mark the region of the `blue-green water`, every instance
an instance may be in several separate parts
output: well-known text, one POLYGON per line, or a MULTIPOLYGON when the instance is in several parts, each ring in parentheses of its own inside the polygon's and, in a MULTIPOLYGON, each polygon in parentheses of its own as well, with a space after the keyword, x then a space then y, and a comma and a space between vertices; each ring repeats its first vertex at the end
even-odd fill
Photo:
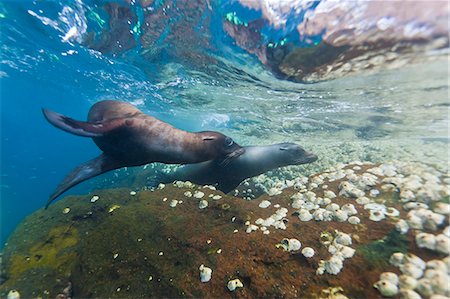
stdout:
MULTIPOLYGON (((99 151, 90 139, 73 136, 51 127, 42 116, 41 108, 45 107, 84 120, 90 106, 99 100, 112 99, 130 102, 146 112, 187 131, 216 130, 230 135, 242 145, 296 142, 319 155, 320 161, 303 169, 306 175, 338 163, 355 160, 384 161, 394 159, 413 161, 420 160, 446 169, 448 165, 448 25, 445 20, 445 9, 438 18, 426 18, 417 7, 404 7, 417 22, 401 20, 380 36, 391 42, 377 43, 373 33, 394 22, 383 11, 352 24, 358 33, 346 43, 330 37, 332 29, 326 24, 317 32, 304 24, 329 5, 327 1, 308 2, 292 1, 283 6, 272 0, 260 6, 251 1, 147 1, 128 3, 123 1, 4 1, 0 3, 1 41, 1 239, 2 243, 21 219, 42 206, 64 175, 77 165, 97 155, 99 151), (365 38, 377 46, 370 47, 359 41, 365 38), (325 44, 334 45, 321 48, 325 44)), ((116 177, 127 177, 127 170, 119 170, 84 183, 67 192, 81 194, 97 188, 115 187, 116 177)), ((348 4, 343 6, 346 15, 361 15, 360 8, 348 4)), ((434 13, 437 2, 419 2, 434 13)), ((339 24, 359 21, 343 16, 339 24)))

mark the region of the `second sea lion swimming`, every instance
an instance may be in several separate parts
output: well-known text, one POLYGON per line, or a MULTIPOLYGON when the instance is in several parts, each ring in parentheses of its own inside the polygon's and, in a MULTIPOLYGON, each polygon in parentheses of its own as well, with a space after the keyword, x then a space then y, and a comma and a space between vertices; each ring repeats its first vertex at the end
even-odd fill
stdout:
POLYGON ((195 164, 185 165, 170 173, 158 178, 159 182, 168 183, 175 181, 189 181, 201 185, 209 184, 214 185, 224 193, 228 193, 238 186, 243 180, 283 166, 305 164, 314 162, 318 158, 315 154, 305 151, 301 146, 294 143, 281 143, 265 146, 248 146, 244 147, 245 151, 244 153, 226 165, 222 165, 219 160, 213 160, 195 164))
POLYGON ((86 180, 112 170, 128 166, 137 166, 155 162, 160 162, 170 164, 181 164, 196 163, 211 160, 218 160, 224 165, 242 154, 245 150, 229 137, 215 131, 189 132, 178 129, 156 118, 146 114, 129 103, 108 100, 99 102, 93 105, 89 112, 87 122, 79 121, 43 108, 44 117, 55 127, 78 136, 91 137, 96 144, 103 152, 100 156, 80 165, 68 174, 49 198, 46 207, 61 194, 70 188, 86 180))

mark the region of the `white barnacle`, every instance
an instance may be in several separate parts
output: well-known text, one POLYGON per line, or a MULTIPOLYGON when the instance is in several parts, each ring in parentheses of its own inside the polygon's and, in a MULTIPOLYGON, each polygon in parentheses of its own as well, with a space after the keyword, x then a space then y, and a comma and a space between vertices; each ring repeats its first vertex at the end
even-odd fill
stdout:
POLYGON ((310 258, 314 256, 315 252, 313 248, 309 247, 304 247, 306 248, 303 248, 301 252, 306 258, 310 258))
POLYGON ((326 272, 330 274, 336 275, 342 270, 343 266, 343 261, 340 256, 333 255, 329 260, 325 261, 324 265, 323 266, 326 272))
POLYGON ((298 212, 298 216, 300 220, 305 222, 308 221, 312 220, 313 216, 308 210, 304 209, 300 209, 298 212))
POLYGON ((205 283, 206 282, 210 281, 212 274, 212 269, 208 267, 207 267, 202 264, 199 268, 200 274, 200 278, 201 282, 205 283))
POLYGON ((421 232, 423 233, 418 233, 415 238, 417 246, 420 248, 426 248, 431 250, 435 250, 436 246, 436 237, 432 234, 421 232))
POLYGON ((450 238, 443 234, 438 234, 435 238, 436 244, 435 242, 435 247, 436 251, 437 251, 444 254, 450 254, 450 238))
POLYGON ((333 191, 329 190, 325 190, 324 193, 324 197, 330 199, 336 198, 336 194, 333 191))
POLYGON ((335 220, 339 222, 343 222, 347 221, 348 217, 348 215, 346 211, 340 209, 336 211, 335 211, 332 215, 335 220))
POLYGON ((358 197, 356 200, 357 203, 361 205, 365 205, 369 203, 370 203, 370 199, 369 198, 365 196, 360 196, 362 197, 358 197))
POLYGON ((413 254, 409 253, 405 255, 405 262, 410 263, 414 265, 422 270, 424 270, 426 267, 426 262, 419 257, 413 254))
POLYGON ((231 291, 235 291, 237 287, 238 288, 242 288, 243 286, 242 282, 238 279, 233 279, 235 280, 230 280, 227 285, 227 288, 231 291))
POLYGON ((20 294, 17 290, 13 289, 14 290, 10 290, 8 293, 6 298, 9 299, 20 299, 20 294))
POLYGON ((420 278, 423 274, 423 270, 411 263, 407 263, 400 266, 400 271, 404 274, 412 277, 416 279, 420 278))
POLYGON ((396 209, 392 207, 387 207, 385 212, 385 216, 386 215, 390 217, 398 217, 400 214, 400 212, 396 209))
POLYGON ((194 197, 198 199, 199 199, 203 198, 205 194, 203 193, 205 192, 199 191, 198 190, 194 192, 193 197, 194 197))
POLYGON ((405 261, 405 256, 404 254, 400 252, 395 252, 397 253, 393 253, 390 258, 389 263, 394 266, 397 267, 401 266, 405 261))
POLYGON ((380 274, 380 280, 385 280, 390 282, 394 284, 394 285, 398 285, 399 281, 399 279, 398 275, 392 272, 384 272, 380 274))
POLYGON ((380 280, 373 285, 374 288, 378 289, 378 290, 383 296, 388 297, 392 297, 398 294, 398 287, 394 284, 388 281, 384 280, 380 280))
POLYGON ((267 200, 263 200, 259 205, 260 208, 266 208, 270 206, 271 204, 271 202, 267 200))
POLYGON ((384 219, 385 219, 385 215, 382 211, 376 210, 370 210, 369 213, 369 219, 373 221, 378 222, 384 219))
POLYGON ((403 274, 399 276, 399 280, 398 284, 400 289, 408 289, 412 290, 415 289, 418 283, 418 281, 414 278, 408 275, 405 275, 403 274))
POLYGON ((357 214, 357 211, 354 205, 349 203, 345 204, 341 207, 341 211, 342 210, 346 212, 348 216, 352 216, 357 214))
POLYGON ((395 225, 396 230, 402 234, 406 234, 409 230, 409 226, 407 222, 404 219, 400 219, 395 225))
POLYGON ((337 231, 336 230, 336 235, 334 241, 334 243, 342 245, 346 245, 347 246, 352 244, 352 239, 350 235, 343 232, 337 231))
POLYGON ((348 222, 351 224, 355 225, 360 223, 360 218, 359 218, 356 216, 352 216, 348 218, 348 222))
POLYGON ((450 214, 450 204, 442 202, 438 202, 434 205, 433 212, 441 214, 446 215, 450 214))
MULTIPOLYGON (((404 289, 400 288, 400 298, 405 299, 422 299, 422 297, 416 292, 412 289, 404 289)), ((431 298, 434 299, 436 298, 431 298)))
POLYGON ((199 209, 206 209, 204 208, 208 207, 208 201, 206 200, 200 200, 199 203, 199 209))

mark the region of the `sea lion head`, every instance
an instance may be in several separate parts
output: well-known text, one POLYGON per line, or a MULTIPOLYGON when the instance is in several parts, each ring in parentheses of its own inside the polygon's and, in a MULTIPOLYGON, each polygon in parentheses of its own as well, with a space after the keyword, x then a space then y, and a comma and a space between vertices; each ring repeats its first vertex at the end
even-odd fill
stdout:
POLYGON ((302 164, 311 163, 317 160, 318 159, 317 155, 314 154, 310 152, 305 151, 300 145, 293 143, 282 143, 277 145, 276 145, 283 153, 282 157, 290 164, 294 164, 297 165, 302 164))
POLYGON ((230 137, 225 135, 218 132, 206 131, 208 132, 201 132, 202 136, 202 139, 204 143, 205 147, 212 151, 217 158, 224 158, 224 160, 234 159, 241 155, 245 152, 245 149, 238 144, 230 137))

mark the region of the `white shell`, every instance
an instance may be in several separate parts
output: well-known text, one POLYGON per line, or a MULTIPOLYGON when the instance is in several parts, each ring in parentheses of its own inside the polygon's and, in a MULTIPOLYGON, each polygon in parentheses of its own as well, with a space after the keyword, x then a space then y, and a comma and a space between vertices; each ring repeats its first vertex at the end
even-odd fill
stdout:
POLYGON ((356 200, 357 203, 361 205, 364 205, 370 203, 370 199, 364 196, 360 197, 359 196, 356 200))
POLYGON ((387 207, 386 212, 385 210, 385 215, 392 217, 398 217, 400 214, 400 212, 396 209, 392 207, 387 207))
POLYGON ((370 214, 369 219, 373 221, 378 222, 384 219, 385 219, 385 215, 382 211, 376 210, 369 210, 370 214))
POLYGON ((313 215, 307 210, 306 209, 302 209, 298 211, 299 215, 298 216, 300 220, 305 222, 308 221, 309 221, 313 219, 313 215))
POLYGON ((426 263, 427 270, 428 269, 434 269, 443 272, 447 272, 448 269, 446 263, 440 260, 431 260, 426 263))
POLYGON ((202 209, 206 209, 204 208, 208 207, 208 201, 206 200, 200 200, 199 203, 199 208, 202 209))
POLYGON ((437 251, 444 254, 450 254, 450 238, 444 235, 444 234, 440 234, 436 236, 435 241, 436 241, 435 246, 436 251, 437 251))
POLYGON ((352 216, 348 218, 348 222, 351 224, 354 224, 355 225, 360 223, 360 219, 356 216, 352 216))
POLYGON ((434 294, 444 295, 449 296, 450 294, 450 288, 449 290, 450 282, 450 278, 446 273, 438 272, 440 271, 435 271, 434 275, 430 279, 432 287, 434 294))
POLYGON ((422 297, 416 292, 411 289, 400 289, 400 298, 405 299, 422 299, 422 297))
POLYGON ((313 218, 317 221, 323 221, 324 219, 324 212, 327 210, 320 208, 316 210, 313 214, 313 218))
POLYGON ((391 272, 384 272, 380 274, 380 280, 385 280, 390 282, 394 284, 394 285, 398 285, 399 281, 399 277, 395 273, 391 272))
POLYGON ((398 267, 404 263, 405 259, 405 258, 404 254, 400 252, 396 252, 391 255, 389 262, 390 264, 396 267, 398 267))
POLYGON ((352 204, 346 203, 348 204, 344 204, 341 208, 341 210, 346 211, 349 216, 356 215, 357 213, 357 211, 354 205, 352 204))
POLYGON ((352 243, 352 239, 350 235, 343 232, 337 232, 336 237, 335 235, 334 243, 335 243, 342 245, 351 245, 352 243))
POLYGON ((238 279, 233 279, 235 280, 230 280, 227 285, 227 288, 231 291, 233 291, 237 288, 242 288, 243 286, 242 282, 238 279))
POLYGON ((446 215, 450 214, 450 204, 449 204, 442 202, 437 202, 434 207, 433 210, 436 214, 437 213, 441 214, 446 215))
POLYGON ((259 205, 260 208, 266 208, 270 206, 271 204, 271 202, 267 200, 263 200, 259 205))
POLYGON ((14 290, 10 290, 7 295, 7 299, 20 299, 20 294, 17 290, 13 289, 14 290))
POLYGON ((420 278, 423 274, 423 270, 413 264, 408 262, 409 263, 404 264, 400 266, 400 271, 404 274, 412 277, 416 279, 420 278))
POLYGON ((407 222, 403 219, 400 219, 396 224, 395 226, 396 230, 402 234, 406 234, 409 230, 409 226, 407 222))
POLYGON ((414 278, 410 276, 406 275, 400 275, 399 278, 399 284, 398 284, 400 289, 404 289, 408 290, 408 289, 412 290, 415 289, 418 283, 418 281, 414 278))
MULTIPOLYGON (((336 247, 333 253, 333 254, 342 258, 343 259, 347 259, 353 257, 355 251, 356 250, 348 246, 336 244, 335 246, 331 245, 330 247, 336 247)), ((330 248, 329 247, 329 252, 330 250, 330 248)))
POLYGON ((309 247, 304 247, 306 248, 303 248, 301 252, 306 258, 310 258, 310 257, 314 256, 315 252, 313 248, 309 247))
POLYGON ((336 198, 336 194, 333 191, 329 190, 325 190, 324 193, 324 197, 331 199, 336 198))
POLYGON ((288 251, 296 251, 300 250, 301 246, 301 242, 299 240, 295 239, 289 239, 288 244, 288 251))
POLYGON ((336 210, 332 215, 335 220, 339 222, 343 222, 347 221, 348 217, 348 215, 346 211, 342 210, 336 210))
POLYGON ((431 250, 435 250, 436 246, 436 238, 433 234, 425 233, 418 233, 415 238, 417 246, 420 248, 426 248, 431 250))
POLYGON ((384 280, 380 280, 373 285, 374 288, 378 289, 381 294, 385 297, 392 297, 398 294, 398 287, 394 284, 388 281, 384 280))
POLYGON ((424 270, 426 267, 426 262, 424 261, 419 257, 413 254, 409 253, 405 255, 405 261, 412 264, 416 266, 422 270, 424 270))
POLYGON ((334 212, 340 209, 340 206, 339 205, 335 203, 333 203, 329 204, 327 207, 326 205, 326 210, 334 212))
POLYGON ((194 192, 193 197, 194 197, 198 199, 199 199, 203 198, 205 194, 203 193, 205 192, 199 191, 198 190, 194 192))
POLYGON ((446 226, 443 231, 444 232, 442 232, 445 236, 450 237, 450 226, 446 226))
POLYGON ((417 209, 421 208, 428 209, 428 205, 424 204, 426 203, 416 202, 409 202, 403 205, 403 209, 409 211, 407 210, 417 209))
POLYGON ((201 282, 205 282, 203 283, 210 281, 212 274, 212 269, 208 267, 206 267, 202 264, 199 268, 200 272, 200 278, 201 282))
POLYGON ((423 278, 419 280, 416 289, 422 296, 428 297, 432 295, 433 294, 433 290, 430 279, 425 278, 423 278))
POLYGON ((258 226, 251 224, 247 227, 246 232, 247 233, 252 233, 250 232, 254 231, 258 230, 258 226))
POLYGON ((440 225, 441 226, 444 222, 446 217, 443 215, 429 211, 426 211, 428 212, 423 214, 425 214, 422 221, 423 221, 423 226, 424 228, 432 231, 436 231, 440 225))
POLYGON ((336 275, 342 270, 343 266, 343 262, 341 258, 337 256, 332 256, 329 260, 325 261, 324 265, 323 265, 326 272, 330 274, 336 275))

